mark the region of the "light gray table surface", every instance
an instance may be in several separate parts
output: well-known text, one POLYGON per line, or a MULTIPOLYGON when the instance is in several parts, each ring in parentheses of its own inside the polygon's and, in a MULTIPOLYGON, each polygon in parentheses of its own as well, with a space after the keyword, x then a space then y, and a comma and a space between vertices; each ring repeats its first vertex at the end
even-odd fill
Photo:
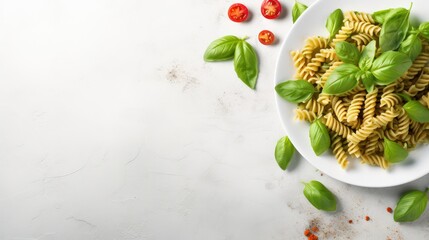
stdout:
POLYGON ((277 20, 265 20, 259 13, 260 1, 243 1, 253 14, 249 22, 241 24, 231 22, 226 15, 231 0, 184 0, 180 1, 96 0, 53 1, 49 0, 5 0, 0 2, 0 240, 65 240, 198 239, 211 240, 274 239, 278 240, 305 239, 302 232, 311 224, 318 224, 320 239, 429 239, 429 212, 413 224, 397 224, 385 208, 394 206, 403 190, 428 186, 429 177, 398 187, 379 189, 359 188, 342 183, 322 174, 298 155, 285 173, 279 169, 273 157, 275 143, 284 134, 274 100, 273 80, 276 60, 281 44, 264 46, 257 42, 257 33, 263 29, 272 30, 282 42, 292 25, 290 12, 293 0, 281 0, 288 14, 277 20), (205 63, 202 58, 205 49, 212 40, 227 34, 247 36, 260 57, 260 72, 256 92, 249 89, 235 77, 232 62, 218 63, 205 63), (303 196, 301 181, 320 180, 334 192, 340 202, 337 213, 322 213, 313 208, 303 196), (370 221, 363 220, 366 215, 371 217, 370 221))

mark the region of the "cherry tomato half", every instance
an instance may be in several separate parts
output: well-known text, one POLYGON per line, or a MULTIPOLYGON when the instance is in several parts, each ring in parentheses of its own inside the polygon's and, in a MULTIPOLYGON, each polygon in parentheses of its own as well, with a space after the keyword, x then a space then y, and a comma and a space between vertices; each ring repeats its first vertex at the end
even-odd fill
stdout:
POLYGON ((249 14, 248 9, 246 6, 240 3, 234 3, 236 4, 232 4, 228 10, 228 16, 232 21, 237 22, 241 22, 245 21, 248 17, 249 14))
POLYGON ((274 19, 278 17, 279 17, 280 13, 281 13, 282 7, 279 1, 277 0, 264 0, 261 6, 261 12, 264 17, 268 19, 274 19))
POLYGON ((263 30, 259 33, 258 38, 259 40, 262 44, 267 45, 271 45, 275 40, 275 36, 271 31, 265 30, 263 30))

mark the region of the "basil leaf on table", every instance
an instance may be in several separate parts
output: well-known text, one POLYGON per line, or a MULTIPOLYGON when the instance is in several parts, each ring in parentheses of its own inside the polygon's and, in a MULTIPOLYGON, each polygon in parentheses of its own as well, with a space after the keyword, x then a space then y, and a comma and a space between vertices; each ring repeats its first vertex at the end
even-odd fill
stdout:
POLYGON ((308 7, 304 4, 301 3, 297 1, 296 0, 292 10, 292 18, 294 24, 296 21, 308 7))
POLYGON ((419 34, 410 34, 401 44, 399 48, 399 52, 406 54, 413 62, 421 52, 422 50, 422 42, 418 35, 419 34))
POLYGON ((407 9, 403 8, 391 8, 389 9, 388 9, 377 11, 372 14, 372 16, 375 22, 382 24, 383 24, 390 15, 395 14, 398 12, 405 11, 407 11, 407 9))
POLYGON ((326 23, 326 27, 330 34, 330 39, 333 39, 337 33, 341 28, 343 24, 344 17, 343 13, 341 9, 336 9, 336 10, 332 12, 328 18, 326 23))
POLYGON ((373 91, 376 79, 375 78, 373 74, 369 72, 368 72, 362 76, 361 79, 364 86, 367 92, 369 93, 373 91))
POLYGON ((328 150, 331 144, 330 138, 328 130, 324 124, 318 119, 317 118, 310 126, 310 130, 309 134, 312 148, 316 155, 318 156, 325 152, 327 150, 328 150))
POLYGON ((394 211, 394 221, 399 222, 411 222, 417 220, 424 212, 426 208, 428 201, 427 192, 417 191, 419 190, 414 190, 407 193, 400 198, 394 211))
POLYGON ((429 109, 416 100, 411 100, 413 101, 408 101, 407 103, 403 105, 404 110, 406 111, 408 116, 413 120, 420 123, 425 123, 429 122, 429 109))
POLYGON ((341 94, 349 91, 353 89, 358 83, 355 75, 361 70, 354 65, 345 63, 337 67, 331 74, 328 78, 324 88, 322 92, 328 94, 341 94))
POLYGON ((225 36, 214 41, 209 45, 204 54, 204 60, 208 62, 217 61, 221 61, 230 60, 234 58, 234 54, 237 43, 241 41, 240 39, 234 36, 228 35, 230 36, 225 36))
POLYGON ((412 62, 406 54, 402 53, 393 51, 389 51, 382 54, 376 59, 374 61, 371 70, 372 74, 377 78, 376 83, 380 85, 386 85, 391 83, 395 81, 407 71, 412 64, 412 62))
POLYGON ((253 89, 255 88, 256 83, 258 75, 258 59, 256 53, 251 45, 245 41, 243 39, 237 43, 235 50, 234 59, 234 68, 237 75, 246 85, 253 89))
POLYGON ((384 157, 388 162, 393 163, 397 163, 402 161, 406 159, 408 155, 408 151, 405 149, 399 144, 386 138, 384 138, 384 157))
POLYGON ((290 102, 294 103, 298 103, 303 102, 311 98, 311 97, 316 90, 312 84, 307 81, 303 80, 290 80, 276 85, 275 89, 278 94, 284 99, 290 102))
POLYGON ((356 46, 350 43, 344 41, 336 43, 335 48, 336 53, 340 60, 341 60, 345 63, 348 63, 356 65, 358 64, 360 56, 360 52, 356 46))
POLYGON ((359 67, 360 68, 365 71, 371 69, 374 59, 376 51, 376 42, 377 41, 373 40, 365 46, 361 55, 358 63, 359 67))
POLYGON ((303 192, 308 201, 316 208, 320 210, 329 211, 335 211, 336 209, 337 202, 335 197, 322 183, 313 180, 307 183, 304 183, 305 185, 303 192))
POLYGON ((387 16, 383 25, 381 29, 379 41, 381 49, 384 52, 397 49, 401 43, 405 38, 407 34, 408 29, 410 25, 409 20, 410 10, 401 9, 399 10, 395 10, 387 16))
POLYGON ((281 169, 286 170, 290 162, 295 151, 295 149, 289 138, 286 136, 277 141, 275 152, 275 158, 278 164, 281 169))

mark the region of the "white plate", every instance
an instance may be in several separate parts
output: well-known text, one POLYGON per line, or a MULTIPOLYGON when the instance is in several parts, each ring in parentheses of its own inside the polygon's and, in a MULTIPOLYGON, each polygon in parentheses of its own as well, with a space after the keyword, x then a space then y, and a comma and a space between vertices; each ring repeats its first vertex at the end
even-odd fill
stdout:
MULTIPOLYGON (((351 161, 348 170, 341 169, 334 156, 330 153, 326 153, 319 157, 315 155, 311 147, 308 134, 309 130, 309 124, 303 121, 294 120, 294 112, 296 105, 287 102, 276 95, 276 100, 279 114, 286 132, 289 137, 300 154, 316 168, 328 175, 343 182, 358 186, 371 187, 385 187, 394 186, 410 182, 429 173, 429 146, 421 146, 411 152, 408 159, 403 163, 391 166, 388 170, 361 164, 357 161, 351 161)), ((290 55, 290 51, 301 49, 304 45, 305 39, 312 36, 328 36, 328 32, 325 28, 325 22, 330 13, 339 7, 344 12, 350 10, 367 12, 371 13, 375 11, 390 8, 403 7, 408 9, 410 2, 402 0, 371 0, 349 1, 327 0, 319 0, 310 6, 298 20, 294 25, 281 47, 280 53, 277 62, 275 77, 275 84, 292 79, 295 71, 290 55)), ((429 21, 429 17, 427 13, 429 9, 429 2, 426 0, 413 0, 413 5, 411 17, 416 18, 421 21, 429 21)))

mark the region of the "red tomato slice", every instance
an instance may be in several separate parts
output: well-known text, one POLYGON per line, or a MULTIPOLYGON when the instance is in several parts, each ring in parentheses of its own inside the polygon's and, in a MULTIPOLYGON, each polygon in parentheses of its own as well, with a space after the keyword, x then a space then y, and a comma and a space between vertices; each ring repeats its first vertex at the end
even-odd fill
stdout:
POLYGON ((259 33, 258 38, 259 40, 262 44, 267 45, 271 45, 275 40, 275 36, 271 31, 265 30, 263 30, 259 33))
POLYGON ((234 3, 236 4, 232 4, 228 10, 228 16, 232 21, 237 22, 241 22, 245 21, 248 17, 249 14, 248 9, 246 6, 240 3, 234 3))
POLYGON ((277 0, 264 0, 261 6, 261 12, 264 17, 268 19, 274 19, 278 17, 279 17, 280 13, 281 13, 282 7, 279 1, 277 0))

